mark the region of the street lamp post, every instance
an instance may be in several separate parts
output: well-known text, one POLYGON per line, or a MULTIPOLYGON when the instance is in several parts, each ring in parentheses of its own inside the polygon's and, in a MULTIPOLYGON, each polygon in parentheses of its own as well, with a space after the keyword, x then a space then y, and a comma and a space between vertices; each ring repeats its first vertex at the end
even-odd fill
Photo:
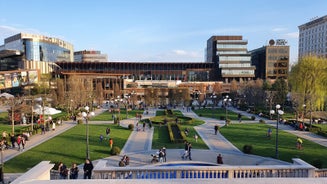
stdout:
POLYGON ((94 112, 89 112, 89 108, 87 105, 84 109, 86 110, 86 112, 82 112, 82 116, 84 117, 86 124, 86 158, 89 159, 90 159, 89 148, 89 128, 88 119, 90 116, 94 116, 95 115, 94 112))
POLYGON ((119 120, 120 118, 120 103, 124 100, 119 97, 121 96, 117 96, 117 100, 116 98, 115 100, 118 110, 119 116, 119 120))
POLYGON ((306 109, 306 104, 303 104, 303 107, 302 120, 304 126, 305 111, 306 109))
POLYGON ((210 96, 212 101, 212 117, 214 117, 214 111, 215 101, 217 97, 213 92, 213 95, 210 96))
MULTIPOLYGON (((280 115, 282 115, 285 113, 281 110, 280 109, 281 107, 278 103, 276 106, 277 115, 276 128, 276 138, 275 153, 275 158, 277 159, 279 158, 278 147, 278 133, 279 127, 278 129, 280 119, 280 115)), ((271 109, 270 114, 274 114, 275 112, 276 111, 272 110, 271 109)))
POLYGON ((130 96, 132 101, 132 109, 134 109, 134 95, 136 94, 133 90, 130 96))
POLYGON ((126 102, 123 102, 125 106, 126 110, 126 120, 128 117, 128 109, 130 97, 130 95, 127 95, 125 101, 126 102))
POLYGON ((231 97, 230 99, 228 95, 226 95, 224 99, 223 98, 225 109, 225 120, 227 124, 227 109, 228 103, 232 102, 231 101, 231 97))
POLYGON ((2 144, 0 148, 1 150, 1 159, 0 174, 0 182, 4 183, 4 152, 3 154, 4 150, 4 146, 2 144))

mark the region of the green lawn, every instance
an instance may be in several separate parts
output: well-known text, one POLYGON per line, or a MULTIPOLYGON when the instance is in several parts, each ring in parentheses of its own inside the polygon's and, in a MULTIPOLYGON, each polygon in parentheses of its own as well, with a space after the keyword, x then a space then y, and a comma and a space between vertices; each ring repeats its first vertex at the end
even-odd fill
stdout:
MULTIPOLYGON (((194 136, 196 132, 193 127, 196 126, 203 124, 204 122, 200 120, 195 119, 192 124, 188 124, 184 123, 183 118, 184 120, 183 115, 180 111, 176 110, 173 111, 174 117, 169 116, 164 116, 163 113, 165 111, 157 111, 157 115, 158 115, 156 118, 157 122, 159 117, 163 122, 163 119, 172 119, 173 122, 176 116, 178 116, 182 121, 181 126, 184 131, 187 127, 189 130, 189 134, 187 138, 187 141, 192 143, 193 150, 194 149, 209 149, 205 143, 203 141, 199 135, 198 136, 198 140, 199 141, 195 142, 194 136)), ((183 149, 185 144, 181 143, 171 143, 169 138, 168 129, 166 125, 158 126, 160 125, 154 125, 155 128, 154 131, 152 143, 152 149, 158 149, 164 146, 169 149, 183 149)))
MULTIPOLYGON (((273 129, 271 140, 266 137, 266 133, 269 125, 263 124, 232 124, 227 127, 221 127, 220 131, 228 140, 238 148, 242 150, 244 145, 253 145, 253 154, 260 155, 266 157, 275 157, 276 133, 275 129, 273 129)), ((316 160, 321 160, 323 169, 327 167, 327 162, 326 157, 327 153, 327 149, 324 147, 308 140, 303 139, 303 150, 296 150, 296 136, 292 134, 279 130, 279 147, 279 159, 284 161, 291 162, 291 158, 300 158, 305 161, 314 165, 315 165, 316 160)))
POLYGON ((4 124, 8 122, 9 121, 8 112, 1 112, 0 115, 0 124, 4 124))
MULTIPOLYGON (((220 108, 208 109, 202 108, 204 109, 197 109, 193 110, 198 116, 205 117, 213 118, 218 119, 225 119, 226 114, 226 110, 224 108, 220 108)), ((227 110, 227 119, 234 120, 238 120, 238 114, 232 111, 227 110)), ((241 120, 249 120, 251 119, 245 116, 242 116, 241 120)))
POLYGON ((323 132, 324 131, 327 131, 327 124, 313 124, 316 126, 321 128, 323 132))
MULTIPOLYGON (((111 121, 113 120, 112 116, 113 114, 117 116, 118 118, 119 114, 118 112, 112 112, 106 111, 96 116, 91 118, 92 121, 111 121)), ((143 111, 145 110, 130 110, 132 111, 128 111, 128 118, 132 118, 136 116, 136 114, 143 114, 143 111)), ((122 119, 126 119, 126 109, 120 109, 120 116, 122 119)))
MULTIPOLYGON (((8 133, 8 134, 12 132, 12 126, 10 122, 9 123, 8 112, 3 112, 1 113, 0 114, 0 132, 2 137, 2 132, 5 131, 8 133)), ((20 130, 25 127, 30 125, 15 125, 14 127, 15 131, 15 134, 21 133, 20 130)))
MULTIPOLYGON (((69 166, 73 162, 80 164, 84 163, 84 161, 86 154, 86 150, 85 125, 77 125, 71 129, 51 139, 32 149, 27 151, 12 159, 5 163, 5 173, 18 173, 25 172, 40 162, 44 160, 48 160, 54 163, 61 161, 69 166)), ((114 146, 118 146, 122 149, 131 132, 131 131, 113 124, 107 124, 105 125, 89 125, 90 156, 92 160, 103 158, 110 156, 110 149, 107 141, 99 142, 99 137, 101 134, 105 136, 105 129, 110 126, 111 132, 110 136, 114 141, 114 146)))

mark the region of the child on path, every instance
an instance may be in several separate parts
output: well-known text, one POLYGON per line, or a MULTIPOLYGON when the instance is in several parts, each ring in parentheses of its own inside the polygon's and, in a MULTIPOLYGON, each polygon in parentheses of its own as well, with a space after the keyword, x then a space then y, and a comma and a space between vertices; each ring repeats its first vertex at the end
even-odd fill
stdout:
POLYGON ((297 144, 296 142, 297 146, 297 149, 301 150, 302 148, 303 141, 302 140, 300 137, 297 137, 297 144))
POLYGON ((109 146, 111 150, 113 146, 113 139, 111 137, 109 140, 109 146))

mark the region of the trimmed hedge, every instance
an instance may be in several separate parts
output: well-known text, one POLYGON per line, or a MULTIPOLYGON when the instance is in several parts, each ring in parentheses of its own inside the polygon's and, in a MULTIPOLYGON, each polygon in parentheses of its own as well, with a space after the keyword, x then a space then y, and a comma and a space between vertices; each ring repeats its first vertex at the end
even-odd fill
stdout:
POLYGON ((321 136, 327 137, 327 132, 325 131, 318 131, 317 134, 321 136))
POLYGON ((168 123, 167 128, 168 126, 168 130, 170 141, 174 143, 179 143, 184 142, 185 139, 186 141, 186 136, 185 134, 182 130, 180 125, 175 123, 168 123), (181 134, 182 139, 176 139, 174 136, 174 134, 172 130, 172 126, 176 126, 178 129, 180 136, 181 134))

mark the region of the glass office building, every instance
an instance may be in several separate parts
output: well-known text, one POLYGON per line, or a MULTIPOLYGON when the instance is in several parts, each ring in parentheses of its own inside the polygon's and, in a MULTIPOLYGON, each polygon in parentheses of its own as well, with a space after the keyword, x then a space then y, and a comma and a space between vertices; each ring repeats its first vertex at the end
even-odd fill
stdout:
POLYGON ((220 80, 224 81, 227 83, 233 80, 242 81, 252 80, 255 76, 255 67, 251 63, 251 55, 247 49, 247 40, 243 40, 242 36, 212 36, 207 42, 207 62, 217 63, 219 67, 217 71, 220 80))
MULTIPOLYGON (((4 45, 0 45, 0 52, 5 53, 9 51, 16 51, 21 53, 20 58, 15 58, 15 62, 13 66, 18 66, 14 69, 35 69, 40 70, 41 73, 50 73, 53 69, 53 65, 48 64, 60 61, 72 62, 74 60, 74 56, 73 45, 60 39, 46 36, 42 35, 31 34, 25 33, 20 33, 4 39, 4 45)), ((13 61, 13 57, 8 55, 0 58, 4 62, 8 63, 13 61)), ((12 70, 13 68, 8 68, 8 70, 12 70)), ((2 68, 1 70, 7 70, 2 68)))

